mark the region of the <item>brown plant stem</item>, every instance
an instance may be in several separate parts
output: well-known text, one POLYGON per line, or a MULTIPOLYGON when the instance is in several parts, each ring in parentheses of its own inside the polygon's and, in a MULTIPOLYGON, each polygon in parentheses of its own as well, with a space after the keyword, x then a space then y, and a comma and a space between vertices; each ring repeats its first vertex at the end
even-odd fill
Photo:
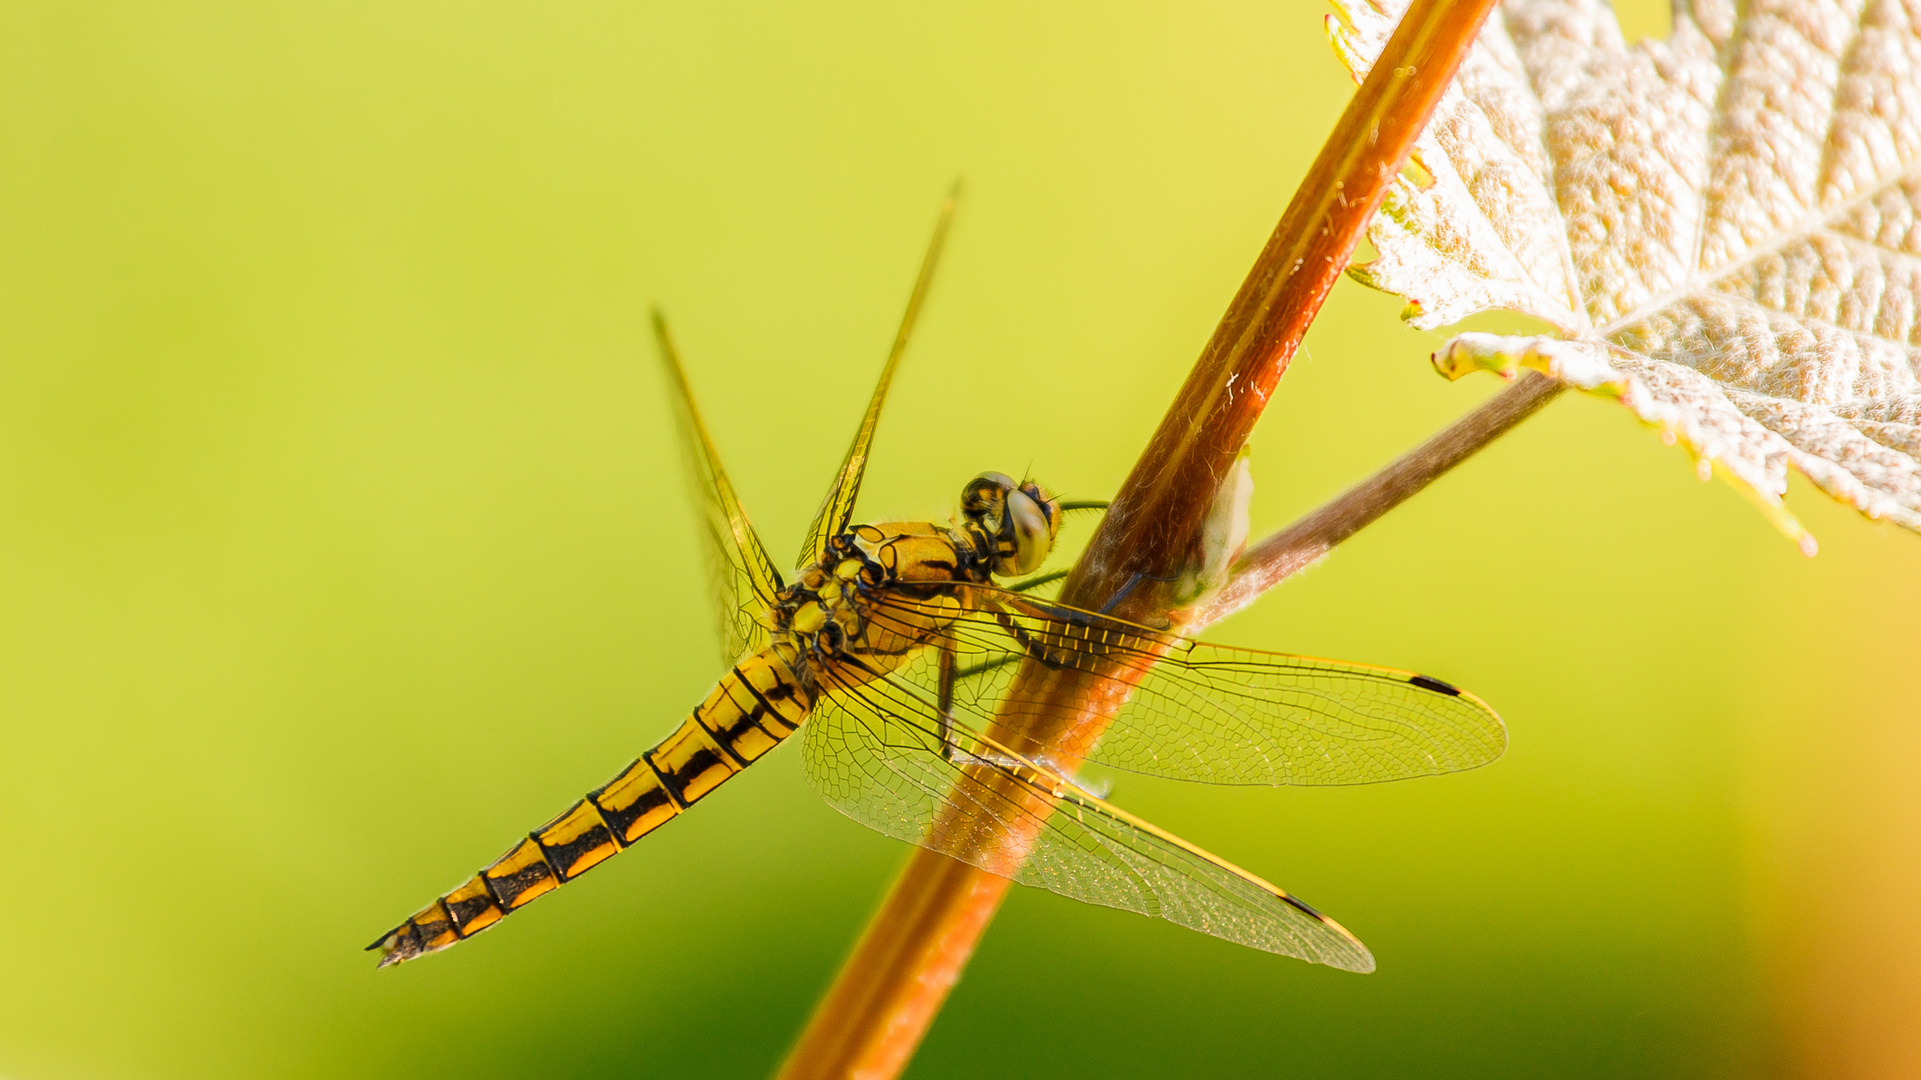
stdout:
POLYGON ((1336 498, 1250 548, 1234 566, 1229 583, 1183 626, 1190 634, 1245 607, 1264 592, 1320 560, 1338 545, 1540 410, 1566 388, 1561 382, 1531 371, 1518 382, 1417 447, 1336 498))
MULTIPOLYGON (((1323 147, 1062 591, 1065 602, 1096 608, 1125 592, 1114 614, 1140 622, 1166 622, 1175 614, 1168 582, 1197 560, 1204 523, 1216 492, 1303 337, 1493 5, 1494 0, 1415 0, 1323 147)), ((928 850, 919 850, 891 889, 780 1072, 781 1080, 888 1080, 905 1066, 1000 903, 1009 880, 928 850)), ((1017 752, 1073 765, 1098 736, 1127 690, 1115 680, 1024 664, 1008 698, 1026 703, 1021 720, 998 719, 991 736, 1017 752)), ((959 831, 955 847, 986 863, 1015 866, 1033 836, 996 835, 944 820, 934 827, 959 831)), ((1036 822, 1052 809, 989 775, 976 775, 1012 802, 1029 806, 1036 822)))

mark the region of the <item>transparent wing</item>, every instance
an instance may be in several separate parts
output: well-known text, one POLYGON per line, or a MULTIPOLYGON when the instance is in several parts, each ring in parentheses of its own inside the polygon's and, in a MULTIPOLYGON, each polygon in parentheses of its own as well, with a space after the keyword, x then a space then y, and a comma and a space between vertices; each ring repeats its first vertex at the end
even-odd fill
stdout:
POLYGON ((958 199, 958 181, 944 202, 894 343, 851 446, 809 529, 797 565, 806 568, 825 554, 827 541, 847 528, 852 516, 881 409, 930 286, 958 199))
MULTIPOLYGON (((833 807, 880 832, 948 855, 987 871, 1083 901, 1138 912, 1258 949, 1358 972, 1373 971, 1374 960, 1363 944, 1332 920, 1278 888, 1087 793, 1053 770, 1012 754, 966 726, 952 726, 944 739, 941 711, 916 680, 840 667, 822 671, 823 694, 807 723, 802 749, 810 782, 833 807)), ((912 664, 932 668, 925 649, 912 664)))
MULTIPOLYGON (((1497 759, 1506 747, 1506 727, 1485 701, 1439 680, 1407 671, 1203 643, 1021 594, 983 587, 976 592, 980 607, 963 613, 933 642, 957 654, 951 709, 983 729, 997 711, 1018 717, 1025 703, 1007 698, 1021 661, 1030 656, 1051 667, 1079 669, 1113 681, 1117 694, 1133 683, 1131 695, 1092 747, 1067 743, 1091 761, 1142 774, 1209 783, 1248 785, 1329 785, 1379 782, 1476 768, 1497 759)), ((869 605, 868 615, 881 625, 911 629, 941 608, 891 591, 869 605)), ((938 677, 923 665, 901 673, 937 695, 938 677)))
POLYGON ((661 311, 654 310, 653 323, 663 364, 668 373, 692 488, 700 512, 703 549, 715 595, 723 662, 730 665, 745 653, 765 647, 767 632, 759 617, 774 601, 783 584, 737 497, 696 407, 691 389, 661 311))

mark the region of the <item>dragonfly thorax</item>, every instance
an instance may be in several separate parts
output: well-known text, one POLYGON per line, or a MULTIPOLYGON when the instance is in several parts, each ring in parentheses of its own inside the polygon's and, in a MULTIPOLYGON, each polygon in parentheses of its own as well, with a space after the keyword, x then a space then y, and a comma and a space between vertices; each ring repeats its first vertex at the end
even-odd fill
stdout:
POLYGON ((782 589, 769 616, 777 631, 790 635, 804 655, 833 656, 862 637, 863 625, 861 596, 865 589, 884 587, 888 580, 884 568, 855 542, 851 532, 831 539, 827 554, 815 565, 802 569, 793 583, 782 589))
POLYGON ((905 655, 939 627, 918 617, 874 620, 875 609, 895 590, 924 601, 950 595, 956 587, 986 581, 985 569, 967 541, 953 531, 925 521, 860 525, 829 539, 823 558, 799 571, 793 583, 781 590, 768 616, 775 633, 788 637, 803 658, 827 660, 852 654, 905 655))

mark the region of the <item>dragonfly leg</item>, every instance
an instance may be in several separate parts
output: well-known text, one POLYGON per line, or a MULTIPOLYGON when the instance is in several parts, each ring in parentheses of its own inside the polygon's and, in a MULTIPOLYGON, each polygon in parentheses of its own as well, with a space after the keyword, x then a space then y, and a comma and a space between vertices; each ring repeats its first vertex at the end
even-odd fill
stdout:
MULTIPOLYGON (((937 646, 937 731, 943 758, 957 765, 989 765, 1005 768, 1016 768, 1024 763, 1000 754, 980 755, 961 748, 954 737, 955 723, 953 711, 955 684, 959 675, 973 673, 987 668, 974 668, 962 673, 958 668, 956 652, 950 643, 937 646)), ((992 667, 1018 658, 1010 656, 995 662, 992 667)))
POLYGON ((956 679, 956 654, 950 643, 943 643, 937 647, 937 681, 938 736, 941 746, 941 755, 950 761, 958 760, 959 752, 954 743, 953 734, 954 727, 953 708, 954 687, 956 679))
POLYGON ((1037 575, 1005 586, 1005 590, 1009 592, 1023 592, 1046 585, 1065 578, 1071 572, 1067 570, 1058 570, 1037 575))
POLYGON ((996 605, 994 611, 994 617, 1001 627, 1022 649, 1027 656, 1050 668, 1058 669, 1066 665, 1068 659, 1059 650, 1049 649, 1024 627, 1013 618, 1007 610, 996 605))
POLYGON ((955 676, 956 681, 988 673, 1011 664, 1017 663, 1026 657, 1027 653, 1006 653, 981 662, 957 669, 955 676))
POLYGON ((1178 579, 1173 576, 1163 577, 1136 572, 1098 612, 1103 615, 1110 614, 1143 580, 1163 583, 1172 583, 1178 579))

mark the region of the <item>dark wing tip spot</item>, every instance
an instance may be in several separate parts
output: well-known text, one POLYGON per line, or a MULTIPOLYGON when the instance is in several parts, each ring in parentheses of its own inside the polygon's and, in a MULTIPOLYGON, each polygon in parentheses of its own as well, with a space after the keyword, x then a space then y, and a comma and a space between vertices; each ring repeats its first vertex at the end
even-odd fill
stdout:
POLYGON ((1414 675, 1407 680, 1410 684, 1429 691, 1446 695, 1458 697, 1463 692, 1458 688, 1445 682, 1423 675, 1414 675))
POLYGON ((1326 921, 1324 915, 1307 903, 1291 895, 1284 895, 1280 898, 1288 904, 1300 910, 1306 914, 1320 921, 1326 921))

